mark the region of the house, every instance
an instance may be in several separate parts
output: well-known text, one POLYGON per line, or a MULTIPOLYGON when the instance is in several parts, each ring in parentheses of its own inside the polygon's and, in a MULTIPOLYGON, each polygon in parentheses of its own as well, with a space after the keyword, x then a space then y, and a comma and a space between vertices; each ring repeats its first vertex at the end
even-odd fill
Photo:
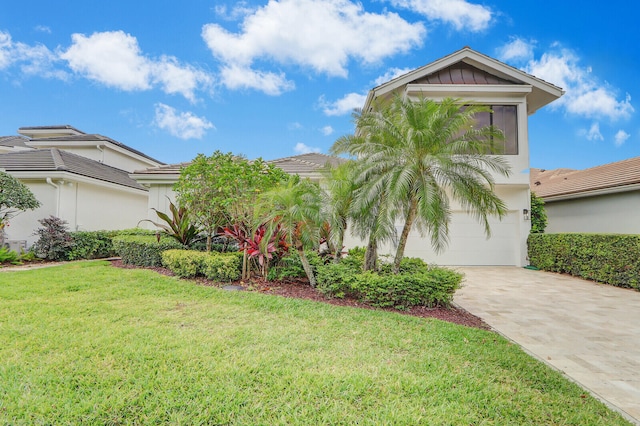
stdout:
POLYGON ((531 190, 544 200, 548 221, 545 233, 563 233, 572 232, 640 234, 640 221, 637 216, 640 209, 640 156, 629 159, 582 170, 564 169, 547 170, 531 169, 531 190))
POLYGON ((140 219, 147 217, 148 190, 129 176, 129 172, 138 168, 159 166, 163 163, 110 138, 94 134, 87 134, 71 126, 23 127, 19 129, 20 136, 0 137, 0 168, 25 183, 42 204, 40 208, 22 213, 13 218, 5 232, 5 241, 19 241, 28 247, 35 241, 34 230, 40 226, 38 221, 51 215, 59 217, 67 221, 70 230, 105 230, 135 227, 140 219))
MULTIPOLYGON (((415 230, 410 234, 405 251, 405 256, 422 258, 430 262, 446 265, 526 265, 526 242, 530 229, 528 214, 530 210, 528 116, 561 96, 564 92, 558 87, 466 47, 449 55, 378 86, 369 91, 363 110, 370 110, 374 102, 398 96, 411 99, 427 98, 437 100, 449 97, 462 99, 466 102, 491 106, 492 112, 485 117, 479 117, 479 121, 499 127, 506 134, 502 154, 511 167, 511 175, 507 177, 495 175, 495 192, 506 204, 508 212, 502 220, 491 218, 491 238, 486 238, 483 227, 460 206, 452 204, 452 220, 449 230, 450 243, 443 253, 435 253, 428 239, 421 237, 415 230)), ((358 241, 347 240, 348 246, 363 243, 358 241)), ((388 254, 394 253, 394 247, 386 247, 388 254)), ((397 224, 399 231, 403 224, 397 224)))
MULTIPOLYGON (((173 190, 173 186, 179 179, 181 169, 191 164, 187 162, 137 170, 129 176, 148 189, 149 194, 148 201, 148 219, 157 221, 157 217, 153 209, 165 212, 169 212, 169 203, 176 201, 176 195, 173 190)), ((318 181, 321 176, 320 171, 328 164, 334 166, 344 161, 340 158, 317 153, 309 153, 267 161, 267 163, 271 164, 290 174, 296 174, 304 178, 308 178, 318 181)))

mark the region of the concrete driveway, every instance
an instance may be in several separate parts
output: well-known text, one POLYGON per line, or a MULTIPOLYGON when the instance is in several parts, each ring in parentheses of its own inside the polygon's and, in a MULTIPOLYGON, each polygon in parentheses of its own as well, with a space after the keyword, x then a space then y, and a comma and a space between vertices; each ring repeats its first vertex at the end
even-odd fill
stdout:
POLYGON ((564 275, 513 267, 455 267, 466 275, 465 281, 454 297, 455 303, 484 320, 496 331, 518 344, 531 354, 561 371, 588 390, 595 396, 626 416, 629 420, 640 425, 640 292, 596 283, 564 275))

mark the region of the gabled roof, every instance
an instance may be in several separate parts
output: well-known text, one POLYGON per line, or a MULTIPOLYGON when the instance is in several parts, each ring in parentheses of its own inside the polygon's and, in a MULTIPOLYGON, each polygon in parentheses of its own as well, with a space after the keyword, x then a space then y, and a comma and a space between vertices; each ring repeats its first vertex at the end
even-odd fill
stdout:
POLYGON ((85 142, 93 145, 106 142, 114 145, 152 161, 159 164, 166 164, 153 158, 142 152, 128 146, 120 142, 105 136, 98 134, 89 134, 81 133, 83 134, 68 136, 46 137, 31 139, 30 138, 29 145, 37 146, 42 145, 44 146, 67 142, 76 143, 81 143, 85 142))
POLYGON ((317 153, 310 153, 266 161, 271 164, 290 174, 297 174, 303 177, 316 174, 328 164, 332 166, 339 165, 347 160, 338 157, 317 153))
POLYGON ((0 154, 0 167, 9 172, 65 172, 135 189, 146 190, 142 185, 130 178, 127 172, 78 155, 54 148, 23 151, 0 154))
POLYGON ((530 169, 530 180, 531 190, 546 201, 552 201, 556 199, 568 199, 635 190, 640 190, 640 156, 629 159, 581 170, 563 169, 548 170, 530 169))
POLYGON ((440 59, 391 80, 374 88, 369 93, 364 108, 366 110, 371 107, 373 100, 380 97, 388 97, 405 89, 407 85, 420 85, 426 87, 440 87, 447 85, 460 88, 465 85, 519 86, 531 87, 531 92, 527 97, 528 113, 532 114, 538 109, 558 98, 564 93, 561 88, 478 52, 468 47, 464 48, 440 59))

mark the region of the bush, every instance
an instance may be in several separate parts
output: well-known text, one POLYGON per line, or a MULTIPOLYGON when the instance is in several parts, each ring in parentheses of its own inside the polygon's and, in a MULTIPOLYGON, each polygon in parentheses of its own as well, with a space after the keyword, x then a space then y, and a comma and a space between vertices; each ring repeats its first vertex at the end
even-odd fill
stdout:
POLYGON ((38 257, 55 261, 68 260, 70 251, 73 246, 73 239, 67 228, 67 222, 54 216, 37 221, 43 226, 37 230, 34 235, 38 235, 39 239, 35 243, 33 249, 38 257))
POLYGON ((602 234, 531 234, 528 239, 528 253, 531 265, 541 269, 553 272, 565 273, 599 282, 621 287, 640 289, 640 235, 602 234))
MULTIPOLYGON (((299 255, 296 251, 292 251, 286 256, 280 259, 277 263, 268 270, 267 276, 267 280, 271 281, 276 280, 296 279, 301 278, 306 278, 306 274, 303 268, 299 255)), ((318 266, 322 265, 323 261, 316 251, 306 251, 305 254, 315 274, 317 274, 318 266)))
POLYGON ((355 283, 362 271, 349 263, 342 261, 339 263, 331 263, 318 267, 316 272, 317 284, 317 290, 327 296, 339 298, 344 298, 345 296, 358 297, 359 295, 355 288, 355 283))
POLYGON ((208 253, 198 251, 173 249, 175 250, 168 250, 162 253, 162 264, 177 275, 186 278, 201 275, 206 277, 211 280, 224 282, 236 280, 240 277, 242 257, 241 253, 220 253, 212 252, 208 253))
POLYGON ((227 282, 239 279, 241 274, 242 258, 242 253, 235 252, 233 253, 222 253, 210 252, 204 259, 202 267, 202 273, 208 280, 227 282))
POLYGON ((162 266, 162 260, 161 255, 163 251, 174 249, 182 248, 181 244, 171 238, 164 236, 158 240, 155 234, 150 235, 119 235, 113 238, 113 247, 116 254, 122 258, 123 263, 140 266, 146 266, 155 267, 162 266))
POLYGON ((444 268, 430 266, 420 259, 405 258, 401 265, 401 274, 390 273, 392 265, 384 265, 380 272, 368 271, 362 272, 348 263, 329 264, 319 266, 317 274, 318 284, 318 290, 329 296, 341 298, 348 295, 356 298, 373 306, 382 307, 393 307, 397 309, 406 309, 413 306, 449 306, 455 292, 459 287, 462 280, 462 275, 454 271, 444 268))
POLYGON ((20 256, 17 252, 4 247, 0 247, 0 265, 4 263, 8 263, 14 265, 18 265, 21 263, 20 260, 20 256))
POLYGON ((112 239, 117 231, 79 231, 71 233, 73 244, 68 254, 68 260, 87 259, 93 259, 106 258, 115 256, 112 239))

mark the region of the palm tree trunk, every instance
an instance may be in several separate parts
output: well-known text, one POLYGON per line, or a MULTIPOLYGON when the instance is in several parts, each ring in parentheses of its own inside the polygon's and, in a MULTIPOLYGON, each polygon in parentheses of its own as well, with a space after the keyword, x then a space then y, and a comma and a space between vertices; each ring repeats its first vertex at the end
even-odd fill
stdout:
POLYGON ((342 225, 343 225, 338 236, 337 246, 335 248, 334 262, 337 263, 339 262, 342 256, 342 251, 344 243, 344 237, 346 230, 347 226, 347 222, 345 218, 342 221, 342 225))
POLYGON ((295 245, 301 261, 304 270, 309 280, 311 287, 315 288, 317 284, 314 273, 308 260, 305 254, 303 245, 301 241, 296 241, 295 245))
POLYGON ((369 241, 365 253, 365 262, 362 268, 366 271, 371 270, 377 270, 377 241, 373 235, 370 235, 369 241))
POLYGON ((409 210, 406 217, 404 226, 398 244, 394 261, 393 271, 396 275, 400 270, 400 264, 403 257, 409 233, 411 229, 417 213, 417 203, 415 199, 412 199, 409 210))

